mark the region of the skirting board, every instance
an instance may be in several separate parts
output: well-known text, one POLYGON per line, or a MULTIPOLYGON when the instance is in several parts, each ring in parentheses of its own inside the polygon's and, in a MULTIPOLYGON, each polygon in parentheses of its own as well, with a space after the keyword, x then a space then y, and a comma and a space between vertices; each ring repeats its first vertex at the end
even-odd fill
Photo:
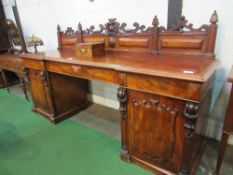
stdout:
POLYGON ((111 108, 118 110, 119 110, 119 102, 108 98, 104 98, 104 97, 92 94, 88 94, 87 96, 88 100, 94 103, 95 103, 111 108))

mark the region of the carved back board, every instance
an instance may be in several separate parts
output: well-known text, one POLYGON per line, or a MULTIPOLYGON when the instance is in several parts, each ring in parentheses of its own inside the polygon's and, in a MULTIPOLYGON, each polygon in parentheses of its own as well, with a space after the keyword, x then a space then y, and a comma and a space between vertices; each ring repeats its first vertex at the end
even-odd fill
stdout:
POLYGON ((159 22, 157 16, 155 16, 152 22, 152 26, 146 28, 145 26, 135 22, 133 25, 135 29, 127 29, 127 24, 125 23, 120 24, 115 18, 111 19, 105 24, 99 24, 99 30, 95 30, 95 26, 91 26, 85 30, 83 30, 80 22, 76 31, 69 27, 65 31, 61 31, 60 25, 57 26, 59 49, 74 49, 75 43, 82 42, 104 42, 106 49, 134 51, 152 51, 162 54, 185 54, 191 56, 198 56, 202 55, 208 58, 214 58, 214 50, 216 37, 218 17, 216 12, 214 12, 211 17, 209 25, 203 25, 200 27, 195 29, 192 24, 188 24, 186 19, 182 16, 176 27, 170 28, 172 29, 167 29, 163 26, 159 26, 159 22))

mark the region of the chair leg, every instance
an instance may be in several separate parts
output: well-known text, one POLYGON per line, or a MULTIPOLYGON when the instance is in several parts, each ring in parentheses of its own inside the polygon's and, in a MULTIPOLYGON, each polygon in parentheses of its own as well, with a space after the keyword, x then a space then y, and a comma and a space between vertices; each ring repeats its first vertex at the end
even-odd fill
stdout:
POLYGON ((6 76, 3 70, 2 72, 2 76, 4 84, 5 87, 8 93, 10 93, 10 88, 9 90, 8 84, 9 84, 6 76))
POLYGON ((224 132, 223 131, 222 136, 219 147, 218 156, 216 168, 215 173, 216 175, 220 175, 219 174, 221 167, 224 156, 225 150, 226 148, 229 135, 230 134, 228 134, 224 132))
POLYGON ((27 90, 27 89, 26 85, 27 87, 26 83, 25 78, 20 78, 22 86, 22 88, 24 95, 27 101, 28 100, 29 101, 27 90))

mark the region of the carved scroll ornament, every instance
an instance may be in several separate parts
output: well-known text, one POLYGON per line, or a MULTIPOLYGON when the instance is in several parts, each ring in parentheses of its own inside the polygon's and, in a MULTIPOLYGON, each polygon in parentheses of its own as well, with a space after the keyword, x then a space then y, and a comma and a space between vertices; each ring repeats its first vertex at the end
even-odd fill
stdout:
MULTIPOLYGON (((169 29, 167 29, 164 27, 163 26, 159 27, 160 31, 160 32, 169 31, 177 31, 184 32, 186 30, 194 32, 202 32, 200 31, 208 32, 208 29, 209 25, 205 24, 201 26, 198 28, 194 28, 192 23, 187 24, 189 23, 188 22, 185 17, 186 16, 182 16, 179 21, 177 25, 169 29)), ((218 21, 218 16, 216 11, 214 11, 214 12, 211 16, 210 21, 211 25, 216 25, 216 24, 218 21)))
MULTIPOLYGON (((124 23, 119 23, 116 18, 110 18, 107 23, 99 25, 100 30, 95 30, 95 26, 93 25, 92 25, 88 28, 84 30, 83 31, 82 27, 80 23, 79 24, 76 31, 69 27, 64 31, 66 32, 62 32, 60 27, 59 24, 56 31, 61 32, 69 36, 75 35, 79 32, 86 34, 100 34, 107 35, 111 36, 119 34, 136 33, 147 33, 151 32, 153 28, 157 28, 160 32, 173 31, 178 31, 183 32, 186 30, 194 32, 208 32, 208 29, 209 25, 205 24, 201 26, 198 28, 194 28, 192 23, 188 23, 188 22, 184 16, 181 17, 177 25, 169 29, 166 29, 166 28, 162 26, 157 26, 159 25, 159 21, 156 15, 153 19, 151 27, 146 27, 145 25, 141 25, 137 22, 133 23, 133 29, 127 29, 127 24, 123 22, 124 23)), ((215 10, 210 19, 210 21, 211 25, 215 25, 218 21, 218 16, 216 11, 215 10)))
MULTIPOLYGON (((124 23, 120 24, 117 20, 116 18, 111 18, 105 25, 101 24, 99 25, 100 29, 101 30, 97 31, 93 30, 96 28, 93 25, 88 28, 84 31, 84 33, 93 34, 104 34, 112 36, 112 35, 128 33, 136 33, 140 32, 142 33, 146 33, 150 31, 151 27, 146 28, 146 26, 145 25, 141 25, 137 22, 133 23, 134 29, 126 29, 127 25, 128 24, 124 23)), ((156 20, 152 20, 154 21, 159 20, 155 16, 156 20)), ((155 22, 152 23, 155 24, 155 22)))
POLYGON ((113 36, 117 34, 134 33, 146 33, 150 32, 153 27, 157 27, 159 23, 158 20, 157 16, 156 15, 153 19, 152 23, 152 27, 146 27, 145 25, 141 25, 137 22, 133 23, 133 29, 127 29, 127 24, 125 23, 119 23, 116 18, 114 18, 108 19, 108 22, 104 24, 100 24, 99 26, 100 30, 95 30, 95 26, 93 25, 92 25, 88 28, 85 30, 82 29, 82 25, 79 23, 76 31, 70 27, 66 27, 68 28, 64 31, 66 32, 61 31, 61 28, 58 24, 57 29, 57 31, 62 33, 68 36, 76 35, 78 32, 79 31, 85 34, 101 34, 106 35, 113 36))

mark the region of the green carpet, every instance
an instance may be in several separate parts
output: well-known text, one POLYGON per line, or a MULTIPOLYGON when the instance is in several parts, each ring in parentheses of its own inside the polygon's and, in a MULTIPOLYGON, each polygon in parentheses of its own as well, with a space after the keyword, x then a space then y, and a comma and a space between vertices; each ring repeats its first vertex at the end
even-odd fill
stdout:
POLYGON ((13 94, 9 94, 4 90, 0 90, 0 175, 149 175, 151 173, 135 165, 121 161, 119 156, 120 142, 94 130, 81 125, 77 121, 67 120, 57 125, 53 125, 49 121, 38 115, 31 112, 31 103, 20 97, 13 94))

